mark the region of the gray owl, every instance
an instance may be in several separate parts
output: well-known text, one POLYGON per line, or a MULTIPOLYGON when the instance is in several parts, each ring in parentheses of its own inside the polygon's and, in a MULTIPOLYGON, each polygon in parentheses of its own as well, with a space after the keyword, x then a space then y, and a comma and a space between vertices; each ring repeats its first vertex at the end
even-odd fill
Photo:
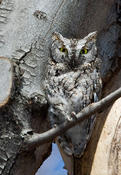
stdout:
MULTIPOLYGON (((70 120, 73 112, 77 114, 79 112, 85 107, 91 103, 97 101, 100 97, 102 85, 101 80, 100 72, 100 68, 101 60, 97 58, 96 37, 96 31, 88 35, 82 39, 68 39, 64 37, 58 33, 54 33, 52 39, 51 53, 51 57, 48 62, 48 69, 47 76, 45 82, 45 87, 46 95, 49 106, 48 116, 52 127, 56 125, 62 124, 65 120, 70 120)), ((72 155, 76 157, 81 157, 85 149, 90 137, 94 125, 95 117, 94 115, 87 119, 70 129, 64 133, 62 130, 62 135, 57 137, 58 142, 64 152, 68 155, 72 155)))

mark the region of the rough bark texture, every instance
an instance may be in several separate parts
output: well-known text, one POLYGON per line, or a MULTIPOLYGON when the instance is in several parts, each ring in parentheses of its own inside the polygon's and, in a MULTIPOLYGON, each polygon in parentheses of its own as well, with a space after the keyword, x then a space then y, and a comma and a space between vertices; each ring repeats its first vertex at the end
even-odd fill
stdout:
MULTIPOLYGON (((97 30, 99 32, 98 43, 99 55, 102 59, 102 76, 105 81, 112 75, 118 66, 116 63, 120 60, 121 55, 120 42, 120 7, 119 1, 109 0, 62 0, 58 1, 52 0, 10 0, 2 0, 0 3, 0 56, 6 57, 13 61, 13 89, 5 96, 10 96, 8 104, 0 108, 0 158, 0 174, 5 175, 9 174, 14 175, 19 175, 23 174, 28 175, 34 175, 40 165, 51 152, 51 143, 46 144, 34 149, 23 152, 18 152, 22 143, 22 139, 23 135, 27 135, 31 136, 32 132, 41 133, 49 128, 46 112, 48 107, 44 96, 44 90, 42 86, 46 69, 46 65, 49 53, 49 46, 52 40, 50 40, 53 30, 61 33, 67 37, 74 37, 78 38, 83 37, 90 32, 97 30)), ((81 160, 77 160, 77 170, 79 170, 76 175, 81 174, 81 169, 83 169, 83 174, 88 174, 80 163, 81 160)), ((1 94, 0 99, 1 101, 1 94)))

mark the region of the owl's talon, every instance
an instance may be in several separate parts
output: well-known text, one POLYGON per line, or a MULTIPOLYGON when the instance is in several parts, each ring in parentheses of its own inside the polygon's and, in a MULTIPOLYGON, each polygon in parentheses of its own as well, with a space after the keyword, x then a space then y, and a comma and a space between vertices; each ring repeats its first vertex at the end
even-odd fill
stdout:
POLYGON ((71 116, 74 120, 77 119, 76 113, 73 111, 71 114, 71 116))
POLYGON ((68 117, 66 120, 67 123, 71 121, 73 121, 71 120, 73 119, 68 117))
POLYGON ((57 126, 57 124, 55 124, 54 123, 53 128, 56 128, 57 126))

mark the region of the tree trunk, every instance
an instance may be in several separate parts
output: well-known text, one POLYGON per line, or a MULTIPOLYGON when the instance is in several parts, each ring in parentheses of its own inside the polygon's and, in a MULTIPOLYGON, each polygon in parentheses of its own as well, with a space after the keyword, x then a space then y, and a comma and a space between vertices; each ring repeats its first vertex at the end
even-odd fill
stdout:
MULTIPOLYGON (((48 106, 44 96, 43 81, 46 71, 46 66, 49 54, 49 47, 51 43, 51 36, 54 31, 56 31, 67 37, 73 37, 80 38, 85 36, 90 32, 97 30, 98 32, 98 39, 97 46, 98 44, 99 55, 102 59, 102 77, 105 83, 120 64, 115 64, 118 62, 121 55, 120 46, 120 1, 108 0, 62 0, 58 1, 52 0, 35 0, 37 1, 29 0, 2 0, 0 3, 0 57, 7 57, 9 60, 3 66, 6 70, 6 75, 7 79, 0 78, 0 91, 5 94, 0 95, 0 126, 1 130, 0 135, 0 174, 5 175, 9 174, 12 175, 34 175, 38 168, 49 155, 51 151, 51 143, 45 144, 31 150, 21 152, 19 151, 22 145, 23 140, 22 138, 26 135, 30 137, 33 132, 40 133, 49 129, 49 125, 47 117, 47 110, 48 106), (12 67, 11 72, 6 68, 6 64, 12 67), (4 89, 4 85, 7 85, 7 89, 4 89)), ((82 163, 84 158, 83 156, 82 160, 75 160, 77 166, 75 174, 78 175, 82 171, 84 175, 87 173, 83 167, 86 163, 82 163)), ((90 148, 88 147, 86 152, 90 152, 90 148)), ((113 164, 110 160, 109 165, 112 165, 113 164)), ((4 76, 1 71, 0 76, 4 76)), ((5 58, 1 58, 1 60, 5 60, 5 58)))
MULTIPOLYGON (((105 107, 105 110, 98 114, 97 117, 97 121, 91 138, 84 155, 81 160, 76 160, 76 175, 84 175, 82 174, 91 175, 120 175, 121 169, 121 107, 120 109, 121 103, 121 98, 120 98, 110 107, 109 108, 105 107)), ((119 87, 121 86, 121 71, 119 71, 110 81, 105 87, 103 92, 105 96, 119 87)))

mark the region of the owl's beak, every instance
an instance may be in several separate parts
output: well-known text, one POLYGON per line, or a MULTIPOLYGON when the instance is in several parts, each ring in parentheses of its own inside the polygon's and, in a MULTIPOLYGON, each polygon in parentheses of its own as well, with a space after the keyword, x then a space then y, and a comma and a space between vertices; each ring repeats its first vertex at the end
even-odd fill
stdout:
POLYGON ((70 61, 70 67, 73 69, 77 67, 78 65, 77 61, 76 60, 72 58, 70 61))

